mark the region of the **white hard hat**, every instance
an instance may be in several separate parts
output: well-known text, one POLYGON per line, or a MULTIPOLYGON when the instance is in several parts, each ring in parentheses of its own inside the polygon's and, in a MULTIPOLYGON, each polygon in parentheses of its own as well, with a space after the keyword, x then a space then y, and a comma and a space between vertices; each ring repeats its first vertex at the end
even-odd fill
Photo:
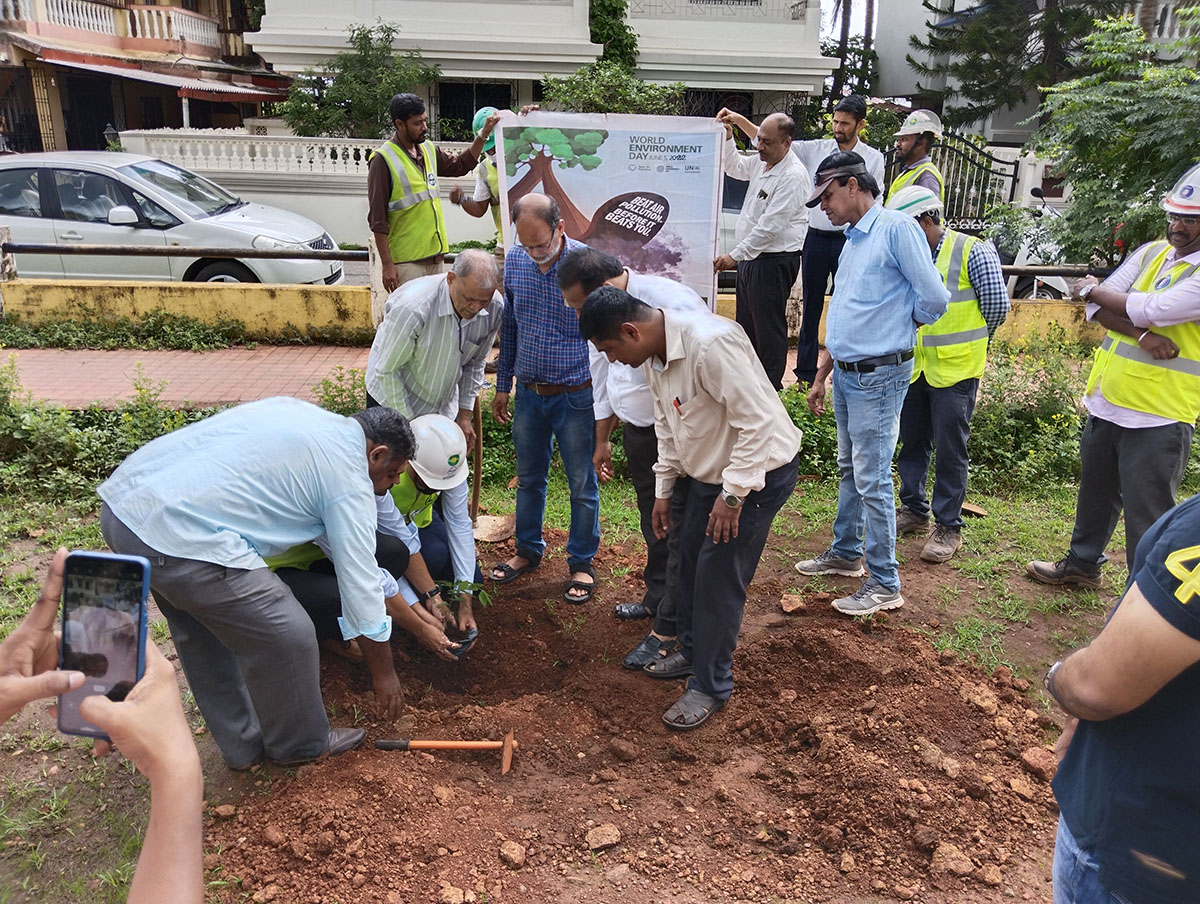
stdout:
POLYGON ((452 419, 440 414, 427 414, 415 418, 410 422, 416 440, 417 450, 410 462, 422 482, 432 490, 441 491, 454 487, 466 480, 467 456, 466 439, 461 429, 452 419))
POLYGON ((943 133, 943 126, 938 116, 930 110, 919 109, 912 112, 906 117, 901 126, 893 135, 899 136, 932 132, 939 140, 943 133))
POLYGON ((1182 215, 1200 215, 1200 164, 1196 164, 1183 174, 1170 191, 1164 197, 1161 202, 1161 206, 1165 211, 1182 215))
POLYGON ((940 219, 943 209, 943 204, 935 193, 929 189, 919 185, 910 185, 895 192, 886 204, 886 208, 906 214, 915 218, 927 213, 937 213, 940 219))

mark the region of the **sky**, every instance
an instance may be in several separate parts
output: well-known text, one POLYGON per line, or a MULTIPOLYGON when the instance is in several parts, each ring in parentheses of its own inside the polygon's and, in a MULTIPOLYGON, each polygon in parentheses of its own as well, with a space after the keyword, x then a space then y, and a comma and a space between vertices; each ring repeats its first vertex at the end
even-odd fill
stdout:
MULTIPOLYGON (((820 37, 823 39, 835 36, 835 23, 833 15, 834 4, 833 0, 825 0, 822 4, 820 37)), ((843 1, 851 3, 851 35, 861 35, 865 28, 865 10, 862 4, 849 0, 843 1)))

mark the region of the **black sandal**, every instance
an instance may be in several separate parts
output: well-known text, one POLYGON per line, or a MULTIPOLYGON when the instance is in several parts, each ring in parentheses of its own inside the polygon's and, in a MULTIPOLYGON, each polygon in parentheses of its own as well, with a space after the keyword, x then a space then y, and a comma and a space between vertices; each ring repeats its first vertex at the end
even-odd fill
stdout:
POLYGON ((572 579, 564 590, 563 597, 564 601, 573 605, 581 605, 590 601, 594 595, 596 587, 596 580, 594 567, 590 563, 569 566, 571 573, 587 573, 592 579, 591 583, 572 579), (583 595, 572 595, 571 590, 583 591, 583 595))
POLYGON ((662 720, 668 729, 676 731, 688 731, 699 727, 724 706, 727 701, 719 699, 690 688, 663 714, 662 720))
POLYGON ((496 563, 490 571, 488 576, 495 585, 502 585, 512 582, 522 575, 537 569, 540 565, 541 557, 533 558, 517 553, 516 554, 528 560, 528 564, 519 568, 514 568, 505 561, 496 563), (502 572, 502 577, 496 577, 495 572, 502 572))

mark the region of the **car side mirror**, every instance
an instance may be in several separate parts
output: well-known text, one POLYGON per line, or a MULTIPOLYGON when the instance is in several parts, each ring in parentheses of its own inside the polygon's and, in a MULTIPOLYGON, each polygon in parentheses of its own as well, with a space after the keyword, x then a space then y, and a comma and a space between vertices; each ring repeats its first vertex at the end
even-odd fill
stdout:
POLYGON ((129 206, 120 205, 110 209, 107 216, 107 221, 110 225, 119 226, 136 226, 139 222, 139 218, 136 212, 129 206))

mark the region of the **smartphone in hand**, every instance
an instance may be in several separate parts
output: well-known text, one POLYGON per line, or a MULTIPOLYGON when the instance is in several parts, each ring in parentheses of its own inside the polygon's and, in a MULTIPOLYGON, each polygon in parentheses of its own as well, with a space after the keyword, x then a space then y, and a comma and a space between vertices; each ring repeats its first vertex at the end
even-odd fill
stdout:
POLYGON ((71 552, 66 559, 63 583, 60 669, 84 672, 85 678, 83 685, 58 697, 58 729, 64 733, 109 739, 99 727, 85 721, 79 714, 79 705, 85 697, 100 694, 116 701, 123 700, 144 672, 150 563, 143 557, 97 552, 71 552))

